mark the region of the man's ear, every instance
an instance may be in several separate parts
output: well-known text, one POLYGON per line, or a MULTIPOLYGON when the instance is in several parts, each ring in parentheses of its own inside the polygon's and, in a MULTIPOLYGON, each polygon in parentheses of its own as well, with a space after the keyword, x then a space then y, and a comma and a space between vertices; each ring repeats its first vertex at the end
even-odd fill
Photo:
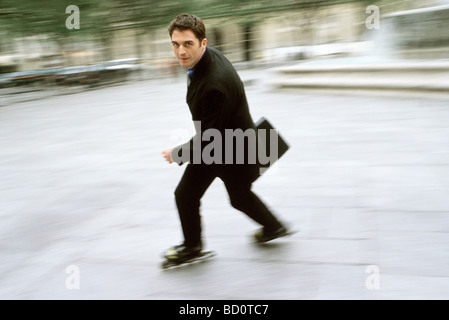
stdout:
POLYGON ((204 38, 201 43, 202 46, 205 47, 207 46, 207 40, 208 39, 204 38))

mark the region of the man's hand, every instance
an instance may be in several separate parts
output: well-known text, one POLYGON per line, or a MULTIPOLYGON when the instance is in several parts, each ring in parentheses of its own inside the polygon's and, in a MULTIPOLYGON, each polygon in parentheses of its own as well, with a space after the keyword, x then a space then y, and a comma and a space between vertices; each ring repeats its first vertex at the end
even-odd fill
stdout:
POLYGON ((170 149, 163 150, 162 153, 164 157, 170 164, 174 162, 172 160, 171 157, 171 153, 173 149, 174 148, 168 148, 170 149))

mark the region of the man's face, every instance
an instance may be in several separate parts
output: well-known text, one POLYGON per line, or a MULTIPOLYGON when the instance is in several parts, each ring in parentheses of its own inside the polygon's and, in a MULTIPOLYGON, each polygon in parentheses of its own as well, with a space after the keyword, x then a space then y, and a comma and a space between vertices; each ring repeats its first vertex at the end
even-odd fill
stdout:
POLYGON ((206 47, 207 43, 207 39, 204 39, 200 42, 199 40, 191 30, 186 30, 182 31, 175 29, 172 34, 171 41, 172 39, 173 50, 181 65, 181 66, 190 68, 191 69, 198 63, 202 56, 206 47))

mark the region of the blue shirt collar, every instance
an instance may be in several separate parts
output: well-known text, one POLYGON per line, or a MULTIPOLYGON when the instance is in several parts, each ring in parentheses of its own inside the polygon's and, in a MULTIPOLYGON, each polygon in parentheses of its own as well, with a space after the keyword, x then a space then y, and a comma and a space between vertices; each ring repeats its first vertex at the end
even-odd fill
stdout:
POLYGON ((194 72, 196 67, 201 60, 204 56, 206 52, 207 48, 207 46, 204 51, 202 56, 198 62, 192 69, 188 68, 187 69, 190 77, 191 76, 192 76, 194 72))

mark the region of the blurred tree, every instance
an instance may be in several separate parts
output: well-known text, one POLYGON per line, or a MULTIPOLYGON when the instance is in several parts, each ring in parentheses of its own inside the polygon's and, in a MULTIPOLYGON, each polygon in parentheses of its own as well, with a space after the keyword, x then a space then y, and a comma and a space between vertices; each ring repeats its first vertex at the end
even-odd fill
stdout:
MULTIPOLYGON (((2 0, 0 3, 0 13, 2 17, 0 24, 2 28, 6 29, 12 34, 18 36, 29 36, 39 34, 50 34, 64 37, 72 34, 71 30, 67 30, 65 22, 69 14, 66 13, 66 8, 73 3, 73 1, 61 0, 22 1, 9 0, 2 0)), ((77 6, 80 8, 82 28, 76 33, 81 34, 85 34, 95 29, 91 26, 96 26, 101 22, 97 20, 96 12, 102 12, 102 4, 107 2, 104 0, 82 0, 77 2, 77 6)))
MULTIPOLYGON (((11 38, 21 38, 39 35, 43 35, 58 44, 62 51, 68 47, 76 47, 87 39, 93 38, 97 39, 102 43, 104 48, 110 48, 113 31, 124 29, 135 29, 138 36, 148 31, 167 25, 172 18, 181 12, 190 10, 198 4, 198 0, 194 1, 136 0, 132 2, 121 0, 77 0, 76 4, 80 11, 80 29, 74 29, 70 30, 66 28, 66 19, 71 15, 65 12, 67 7, 75 2, 71 0, 49 0, 31 1, 1 0, 0 5, 0 30, 7 30, 11 38)), ((105 53, 111 59, 111 54, 105 53)), ((137 40, 137 44, 141 43, 137 40)))
MULTIPOLYGON (((194 0, 188 1, 172 0, 135 0, 131 3, 124 0, 77 0, 75 4, 79 7, 81 14, 81 27, 76 33, 77 35, 96 34, 118 28, 136 28, 153 29, 168 25, 172 18, 181 12, 190 12, 205 18, 226 17, 243 21, 257 21, 253 16, 260 13, 274 13, 299 8, 314 7, 338 3, 353 2, 358 2, 363 6, 374 4, 379 0, 286 0, 282 1, 274 0, 194 0)), ((24 36, 39 34, 52 34, 63 37, 62 38, 76 34, 65 28, 65 21, 68 16, 65 12, 66 7, 73 4, 74 0, 47 0, 33 1, 1 0, 0 5, 0 27, 15 35, 24 36)))
MULTIPOLYGON (((132 30, 135 35, 136 50, 140 57, 142 50, 142 45, 141 37, 146 34, 153 34, 155 29, 167 26, 176 15, 185 12, 193 13, 205 19, 220 18, 232 20, 241 26, 242 34, 247 36, 242 40, 244 48, 247 52, 247 58, 250 59, 251 43, 251 35, 254 25, 261 23, 260 14, 279 16, 280 12, 288 12, 292 10, 307 8, 314 9, 331 4, 347 2, 358 2, 362 7, 371 4, 375 4, 378 0, 231 0, 192 0, 188 1, 174 0, 135 0, 131 2, 123 0, 77 0, 76 4, 80 10, 80 29, 67 30, 65 23, 68 16, 66 12, 67 6, 74 4, 74 0, 46 0, 34 1, 0 0, 0 30, 7 31, 10 38, 21 38, 42 34, 41 41, 46 41, 50 40, 58 44, 62 52, 68 48, 82 47, 86 39, 94 39, 102 44, 102 48, 110 48, 114 31, 125 29, 132 30)), ((105 50, 105 58, 112 59, 112 54, 105 50)))
POLYGON ((0 26, 1 30, 7 30, 10 38, 14 40, 19 38, 26 45, 30 42, 28 37, 33 37, 33 41, 40 41, 43 48, 47 47, 50 42, 57 44, 60 52, 78 47, 83 47, 78 45, 84 43, 89 39, 101 32, 104 19, 107 15, 106 10, 107 0, 79 0, 76 4, 80 11, 80 29, 75 29, 69 30, 66 26, 66 21, 70 14, 66 12, 66 8, 74 2, 73 1, 63 0, 20 1, 10 0, 2 0, 0 3, 0 13, 1 17, 0 26))

